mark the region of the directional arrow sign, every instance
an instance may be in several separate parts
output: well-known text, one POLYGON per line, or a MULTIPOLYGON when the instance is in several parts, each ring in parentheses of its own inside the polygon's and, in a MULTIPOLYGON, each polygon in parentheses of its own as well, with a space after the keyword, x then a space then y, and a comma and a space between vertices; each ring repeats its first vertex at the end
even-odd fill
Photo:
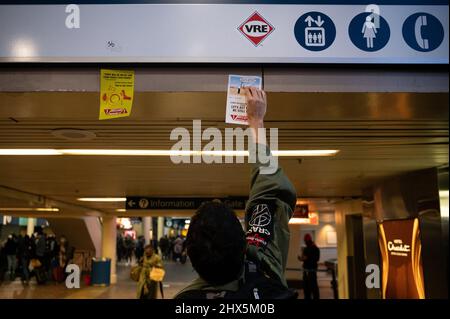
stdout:
POLYGON ((324 22, 322 19, 320 15, 319 15, 316 21, 315 22, 318 27, 322 27, 321 26, 324 22))
POLYGON ((230 197, 214 198, 192 197, 176 197, 172 198, 164 197, 131 196, 127 198, 126 205, 126 209, 135 209, 139 210, 141 209, 152 210, 156 209, 171 210, 183 210, 198 209, 203 202, 218 199, 233 209, 244 210, 248 198, 242 196, 230 197))
POLYGON ((313 21, 314 22, 316 21, 310 16, 309 16, 305 19, 306 20, 304 21, 308 23, 308 27, 311 27, 313 21))

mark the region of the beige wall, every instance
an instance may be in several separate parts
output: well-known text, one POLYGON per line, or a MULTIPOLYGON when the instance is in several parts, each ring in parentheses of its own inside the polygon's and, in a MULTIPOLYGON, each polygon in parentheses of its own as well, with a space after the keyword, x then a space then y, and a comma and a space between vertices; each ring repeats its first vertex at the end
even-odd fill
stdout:
POLYGON ((95 217, 80 217, 76 218, 46 218, 53 232, 59 237, 63 235, 68 239, 70 245, 76 247, 74 249, 94 251, 99 255, 101 250, 100 244, 101 242, 101 227, 98 221, 95 217), (90 223, 95 223, 95 225, 90 225, 90 223), (96 220, 90 220, 90 218, 94 219, 96 220), (90 227, 95 226, 97 227, 90 227))
POLYGON ((348 299, 348 295, 347 262, 347 240, 345 222, 345 216, 351 214, 362 214, 362 200, 350 200, 341 202, 335 204, 335 217, 337 236, 337 240, 338 270, 338 293, 340 299, 348 299))

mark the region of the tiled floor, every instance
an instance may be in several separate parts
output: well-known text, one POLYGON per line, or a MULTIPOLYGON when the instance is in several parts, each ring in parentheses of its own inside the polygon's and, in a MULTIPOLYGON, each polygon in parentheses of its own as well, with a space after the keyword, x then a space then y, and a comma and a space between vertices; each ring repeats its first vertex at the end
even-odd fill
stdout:
MULTIPOLYGON (((120 262, 117 266, 117 283, 108 287, 99 287, 85 286, 82 280, 80 289, 70 289, 66 288, 65 283, 57 284, 53 282, 48 282, 44 285, 38 285, 33 277, 28 286, 23 286, 18 277, 14 282, 6 281, 0 286, 0 299, 10 298, 53 299, 62 299, 66 298, 71 299, 132 299, 136 298, 136 283, 129 278, 129 273, 131 266, 120 262)), ((165 298, 171 298, 189 282, 197 277, 190 264, 183 265, 178 263, 165 262, 166 272, 166 277, 164 283, 164 290, 165 298)))
MULTIPOLYGON (((33 278, 28 286, 23 286, 19 279, 13 282, 9 281, 5 281, 0 287, 0 299, 63 299, 132 299, 136 298, 136 283, 129 278, 129 272, 131 267, 119 262, 117 267, 118 283, 107 287, 98 287, 86 286, 81 282, 81 289, 67 289, 64 284, 57 284, 53 282, 49 282, 44 285, 37 285, 33 278)), ((190 281, 196 278, 196 274, 189 263, 183 265, 178 263, 170 262, 165 262, 166 274, 164 284, 164 290, 165 298, 171 298, 190 281)), ((332 298, 332 294, 328 278, 320 278, 319 283, 322 298, 332 298)), ((299 298, 304 297, 300 291, 299 298)))

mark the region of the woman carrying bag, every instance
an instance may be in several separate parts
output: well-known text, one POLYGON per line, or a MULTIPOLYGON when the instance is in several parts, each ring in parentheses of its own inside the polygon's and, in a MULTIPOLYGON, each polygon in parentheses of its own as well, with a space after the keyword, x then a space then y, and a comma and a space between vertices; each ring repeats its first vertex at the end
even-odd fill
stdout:
POLYGON ((155 253, 151 245, 146 245, 144 248, 144 257, 140 259, 139 265, 132 268, 131 273, 131 277, 137 278, 136 274, 139 273, 139 276, 137 288, 137 299, 156 299, 157 293, 158 284, 161 286, 163 278, 165 273, 163 269, 163 264, 160 256, 155 253))

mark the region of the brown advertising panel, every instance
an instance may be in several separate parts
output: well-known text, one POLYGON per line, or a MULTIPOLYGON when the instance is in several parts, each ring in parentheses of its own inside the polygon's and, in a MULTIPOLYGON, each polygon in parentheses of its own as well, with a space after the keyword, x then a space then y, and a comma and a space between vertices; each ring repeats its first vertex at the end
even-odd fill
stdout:
POLYGON ((383 221, 379 226, 379 244, 382 260, 382 297, 386 299, 425 299, 421 251, 421 247, 419 221, 416 219, 383 221))

